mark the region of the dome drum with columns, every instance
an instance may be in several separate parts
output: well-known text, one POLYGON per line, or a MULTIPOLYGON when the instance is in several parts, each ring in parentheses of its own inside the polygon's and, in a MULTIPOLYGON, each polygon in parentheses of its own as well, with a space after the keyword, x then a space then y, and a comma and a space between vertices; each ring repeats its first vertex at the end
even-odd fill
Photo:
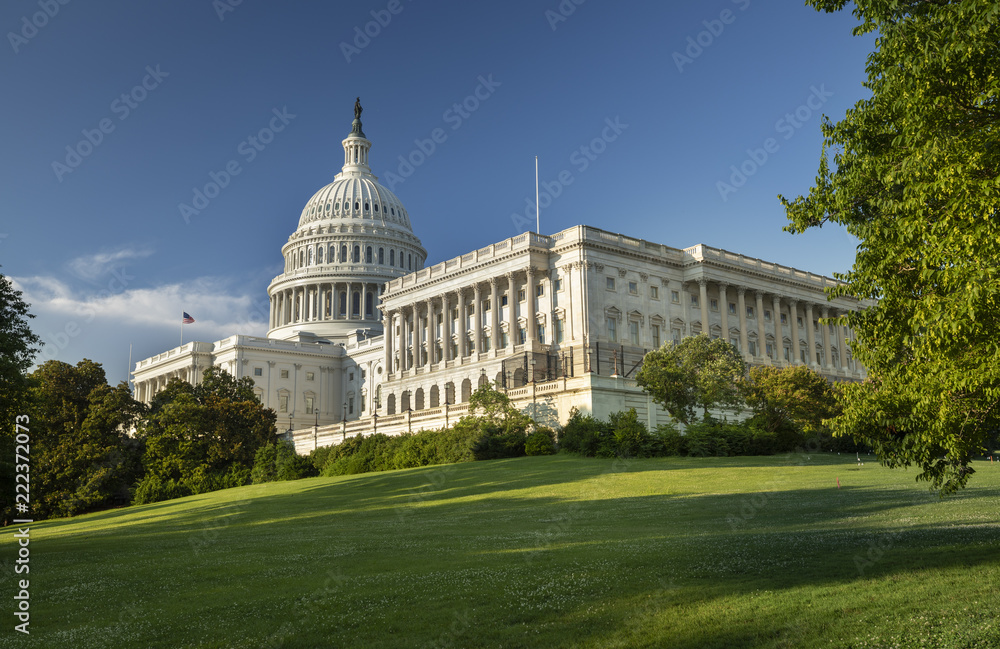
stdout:
POLYGON ((360 101, 355 107, 356 117, 350 134, 343 140, 344 162, 341 173, 336 175, 333 182, 317 191, 304 207, 296 230, 282 248, 285 265, 284 272, 273 280, 268 290, 271 306, 268 336, 287 340, 309 338, 342 338, 359 330, 381 331, 382 317, 380 310, 382 286, 392 279, 422 269, 427 253, 413 232, 408 215, 400 200, 372 174, 367 161, 371 144, 362 131, 360 101))

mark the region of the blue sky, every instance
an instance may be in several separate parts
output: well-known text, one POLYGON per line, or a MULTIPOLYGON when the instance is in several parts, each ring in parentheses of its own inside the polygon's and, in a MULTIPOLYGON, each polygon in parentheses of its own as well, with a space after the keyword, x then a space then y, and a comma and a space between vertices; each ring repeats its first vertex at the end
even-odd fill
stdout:
POLYGON ((541 200, 543 234, 582 223, 678 247, 703 243, 826 275, 845 270, 853 263, 856 240, 833 226, 795 236, 781 231, 787 221, 776 196, 806 193, 819 167, 821 115, 837 119, 868 92, 861 86, 872 37, 854 37, 851 13, 820 14, 796 1, 731 0, 615 3, 598 0, 475 2, 370 1, 346 3, 215 0, 126 1, 9 0, 0 7, 5 155, 0 158, 0 272, 14 279, 37 315, 32 326, 46 345, 39 359, 102 362, 112 383, 125 379, 131 342, 134 361, 178 345, 182 309, 198 320, 184 329, 185 341, 266 332, 266 286, 282 267, 280 247, 295 228, 303 204, 338 172, 355 96, 361 96, 373 170, 402 200, 433 264, 533 228, 516 215, 533 214, 534 155, 553 198, 541 200), (229 166, 238 170, 196 215, 179 209, 229 166), (436 128, 444 131, 432 153, 427 142, 436 128))

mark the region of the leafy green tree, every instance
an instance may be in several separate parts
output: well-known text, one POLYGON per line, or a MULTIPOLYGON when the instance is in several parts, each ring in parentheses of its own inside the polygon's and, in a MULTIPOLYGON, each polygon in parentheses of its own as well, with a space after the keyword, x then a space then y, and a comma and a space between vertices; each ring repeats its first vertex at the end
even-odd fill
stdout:
MULTIPOLYGON (((172 381, 164 391, 168 395, 153 402, 152 412, 140 431, 146 445, 143 463, 147 474, 145 480, 170 485, 183 484, 190 492, 198 493, 245 483, 249 478, 258 448, 274 441, 276 416, 273 410, 264 408, 254 393, 253 381, 248 377, 236 379, 220 368, 213 367, 205 371, 200 385, 192 386, 172 381)), ((171 487, 169 493, 175 496, 178 492, 171 487)), ((156 488, 143 490, 156 492, 156 488)))
POLYGON ((469 405, 469 412, 487 425, 496 428, 505 433, 516 432, 524 433, 528 427, 533 423, 531 418, 517 409, 512 403, 507 395, 487 384, 481 386, 470 396, 469 405))
POLYGON ((35 316, 30 313, 20 291, 15 290, 9 279, 0 274, 0 425, 2 429, 0 436, 0 517, 5 525, 13 518, 13 500, 15 492, 15 416, 28 415, 28 420, 19 422, 29 427, 30 435, 31 415, 26 408, 28 393, 27 371, 31 366, 38 350, 39 338, 31 331, 28 321, 35 316))
MULTIPOLYGON (((816 181, 807 196, 783 200, 790 223, 785 229, 796 233, 829 222, 840 224, 860 240, 854 267, 839 277, 847 283, 829 292, 861 299, 869 306, 843 318, 858 336, 852 347, 856 359, 866 366, 871 380, 844 388, 841 400, 844 410, 834 424, 837 431, 868 443, 887 467, 918 465, 923 471, 917 476, 945 494, 964 486, 973 471, 970 463, 1000 419, 1000 196, 1000 5, 980 0, 893 3, 857 0, 853 11, 860 21, 855 34, 878 33, 877 47, 868 60, 866 85, 872 96, 857 103, 840 122, 823 124, 824 148, 816 181)), ((846 0, 808 0, 811 6, 829 13, 843 9, 846 0)))
POLYGON ((824 422, 836 416, 840 411, 834 386, 818 373, 803 365, 779 368, 768 366, 757 366, 749 368, 749 375, 744 384, 744 396, 746 403, 754 413, 753 422, 762 430, 772 433, 792 433, 798 436, 807 436, 828 431, 824 422))
POLYGON ((740 405, 742 401, 740 386, 746 371, 746 366, 738 350, 729 343, 721 339, 710 340, 706 334, 684 338, 679 344, 669 343, 646 354, 642 366, 636 376, 637 383, 658 403, 662 405, 674 418, 688 425, 694 420, 697 408, 702 408, 704 418, 708 416, 708 409, 715 407, 731 407, 740 405))
POLYGON ((140 475, 141 443, 128 435, 144 413, 144 406, 132 398, 128 385, 124 382, 113 388, 108 386, 103 368, 95 362, 85 359, 74 366, 58 361, 48 361, 30 375, 32 386, 32 409, 36 414, 32 432, 32 465, 33 511, 36 517, 69 516, 129 501, 129 487, 140 475))

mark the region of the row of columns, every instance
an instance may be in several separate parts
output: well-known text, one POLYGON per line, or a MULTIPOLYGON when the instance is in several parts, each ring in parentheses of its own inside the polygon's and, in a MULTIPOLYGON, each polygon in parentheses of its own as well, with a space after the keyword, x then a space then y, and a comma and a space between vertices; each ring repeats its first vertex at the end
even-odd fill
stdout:
POLYGON ((380 303, 379 291, 382 284, 369 282, 332 282, 311 284, 289 288, 273 292, 270 297, 270 329, 291 324, 305 322, 356 319, 374 319, 380 303), (358 296, 358 310, 354 310, 354 295, 358 296))
MULTIPOLYGON (((472 342, 472 359, 483 349, 484 327, 490 326, 490 348, 496 350, 502 348, 500 283, 505 277, 508 300, 508 315, 507 320, 508 338, 507 347, 512 353, 515 346, 520 344, 517 312, 519 281, 518 272, 508 272, 505 276, 489 278, 489 310, 484 308, 484 288, 482 282, 386 312, 383 321, 385 336, 385 362, 389 372, 411 369, 416 366, 430 367, 442 361, 457 361, 460 365, 464 362, 466 343, 472 342), (456 358, 452 348, 452 323, 451 308, 457 306, 458 353, 456 358), (472 289, 472 339, 468 340, 468 293, 472 289), (441 354, 437 349, 437 325, 443 323, 441 354), (426 358, 421 358, 420 351, 425 345, 427 349, 426 358), (486 311, 491 315, 488 323, 483 322, 486 311), (413 334, 412 357, 409 341, 413 334), (399 366, 393 362, 398 352, 399 366), (395 334, 397 320, 399 324, 399 333, 395 334)), ((525 305, 525 345, 530 348, 537 340, 536 289, 538 271, 530 266, 524 273, 525 305)))
POLYGON ((199 383, 202 375, 206 367, 193 365, 158 375, 149 379, 134 382, 134 398, 138 401, 148 404, 157 393, 165 389, 171 379, 176 378, 195 385, 199 383))
MULTIPOLYGON (((737 313, 739 320, 740 342, 744 355, 760 361, 766 358, 766 331, 764 299, 767 292, 754 289, 756 326, 758 341, 756 355, 750 355, 746 314, 746 294, 749 289, 743 286, 736 286, 738 296, 737 313)), ((799 304, 797 300, 783 297, 777 294, 771 294, 772 332, 775 341, 774 360, 781 361, 780 351, 783 347, 783 334, 781 320, 781 305, 783 298, 789 309, 789 325, 792 344, 790 364, 801 364, 799 353, 801 345, 798 328, 799 304)), ((804 304, 808 352, 806 364, 828 369, 833 367, 830 326, 820 325, 824 355, 817 363, 815 359, 816 349, 815 330, 812 324, 817 315, 813 303, 804 304)), ((730 287, 724 283, 717 283, 723 339, 728 340, 729 333, 728 310, 730 287)), ((698 280, 702 328, 703 333, 710 334, 708 291, 709 280, 703 278, 698 280)), ((840 352, 839 361, 842 370, 849 371, 845 342, 851 334, 848 328, 836 322, 833 326, 840 352)), ((826 318, 838 315, 827 306, 819 305, 821 318, 826 318)))

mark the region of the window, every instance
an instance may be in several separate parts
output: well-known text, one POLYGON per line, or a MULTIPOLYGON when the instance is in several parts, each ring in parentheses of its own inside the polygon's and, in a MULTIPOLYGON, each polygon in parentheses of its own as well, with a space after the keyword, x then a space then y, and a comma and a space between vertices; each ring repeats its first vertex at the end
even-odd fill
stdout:
POLYGON ((536 297, 542 297, 544 294, 544 285, 540 284, 536 286, 536 297))
POLYGON ((309 265, 313 265, 314 261, 314 251, 312 247, 311 246, 308 250, 308 263, 309 265))
POLYGON ((306 381, 314 381, 314 372, 306 372, 305 375, 306 381))
POLYGON ((340 257, 339 261, 342 263, 346 263, 348 260, 348 249, 346 245, 342 245, 341 248, 340 257))
POLYGON ((554 281, 554 290, 557 292, 562 290, 562 279, 557 277, 554 281))
POLYGON ((771 322, 772 320, 772 315, 770 310, 765 309, 764 314, 765 323, 766 322, 771 322))
POLYGON ((746 308, 746 317, 751 318, 755 317, 754 316, 754 308, 750 306, 749 306, 747 307, 746 308))
POLYGON ((363 367, 360 372, 360 377, 362 381, 365 380, 366 376, 366 371, 363 367))
POLYGON ((537 326, 537 338, 539 343, 545 344, 545 326, 539 323, 537 326))
POLYGON ((718 300, 713 298, 711 299, 710 300, 710 309, 717 312, 719 309, 718 300))
POLYGON ((509 346, 509 333, 506 331, 501 331, 501 338, 500 343, 501 347, 505 348, 509 346))
POLYGON ((279 412, 284 413, 288 413, 288 402, 289 398, 288 395, 281 394, 283 395, 279 395, 279 412))
POLYGON ((629 331, 630 341, 632 345, 639 346, 639 323, 636 321, 629 321, 629 331))
POLYGON ((305 402, 306 414, 314 414, 313 403, 314 405, 314 398, 310 396, 305 397, 305 402))
POLYGON ((561 344, 564 340, 565 320, 561 318, 555 320, 555 340, 556 344, 561 344))
POLYGON ((354 398, 355 397, 351 396, 348 399, 348 414, 353 414, 354 410, 354 398))
POLYGON ((691 294, 690 297, 690 302, 692 307, 698 307, 699 305, 699 296, 695 294, 691 294))
POLYGON ((769 342, 768 341, 765 345, 766 351, 766 356, 773 359, 774 355, 773 344, 769 342))
POLYGON ((380 247, 378 251, 378 261, 379 265, 384 265, 385 261, 384 248, 380 247))
POLYGON ((790 348, 788 345, 784 345, 783 348, 783 357, 786 362, 790 362, 791 352, 790 348))
POLYGON ((526 341, 526 329, 522 327, 519 330, 519 344, 523 345, 526 341))
POLYGON ((366 302, 365 307, 366 317, 372 318, 373 314, 373 305, 374 301, 372 292, 366 292, 366 302))
POLYGON ((481 342, 482 352, 489 352, 491 343, 491 336, 487 335, 481 338, 481 342))
POLYGON ((803 348, 804 349, 800 349, 800 359, 802 363, 807 363, 806 352, 807 351, 803 348))
POLYGON ((352 258, 353 263, 360 263, 360 245, 355 245, 353 249, 353 260, 352 258))
POLYGON ((681 337, 681 330, 678 328, 671 328, 671 337, 672 341, 675 345, 680 343, 681 337))
POLYGON ((731 315, 736 315, 737 311, 737 305, 734 303, 730 302, 728 305, 728 313, 731 315))
POLYGON ((321 247, 317 249, 317 262, 318 264, 322 264, 324 259, 324 249, 325 248, 321 247))
POLYGON ((353 382, 354 380, 354 372, 352 371, 350 372, 349 373, 349 381, 353 382))
POLYGON ((262 368, 258 367, 254 367, 254 376, 262 376, 262 368))
POLYGON ((782 325, 788 324, 787 323, 787 316, 785 313, 781 313, 780 316, 780 321, 782 325))
POLYGON ((818 332, 819 330, 818 321, 816 320, 813 321, 814 329, 814 330, 818 332))
POLYGON ((412 256, 411 252, 409 255, 408 253, 408 270, 413 270, 412 256))
POLYGON ((285 379, 289 378, 289 370, 280 370, 280 378, 285 379))
POLYGON ((656 286, 651 286, 650 289, 650 297, 653 299, 659 299, 658 294, 658 287, 656 286))
POLYGON ((679 292, 675 290, 671 290, 671 301, 676 304, 680 302, 679 297, 679 292))
POLYGON ((750 355, 755 356, 757 355, 757 348, 756 341, 752 340, 748 342, 749 351, 750 355))
POLYGON ((615 290, 615 278, 611 277, 607 277, 606 280, 606 286, 607 290, 615 290))
POLYGON ((507 306, 508 304, 508 296, 509 295, 505 294, 501 296, 500 297, 500 305, 503 306, 507 306))
POLYGON ((524 290, 523 288, 518 290, 518 301, 521 302, 525 301, 525 288, 524 290))
POLYGON ((731 337, 729 343, 738 350, 741 351, 741 348, 740 341, 738 337, 731 337))
POLYGON ((365 263, 371 264, 373 259, 373 251, 371 246, 367 246, 365 254, 365 263))
POLYGON ((611 342, 617 342, 616 319, 612 317, 608 317, 607 320, 608 337, 611 342))
POLYGON ((803 321, 801 317, 797 317, 797 325, 798 327, 802 327, 803 325, 803 321))
POLYGON ((637 282, 631 282, 631 280, 628 284, 628 289, 630 294, 633 295, 637 295, 638 293, 638 287, 637 282))
POLYGON ((389 265, 391 266, 395 266, 395 251, 391 249, 390 248, 389 255, 389 265))
POLYGON ((658 348, 661 346, 660 331, 660 325, 651 325, 651 330, 652 340, 654 348, 658 348))

